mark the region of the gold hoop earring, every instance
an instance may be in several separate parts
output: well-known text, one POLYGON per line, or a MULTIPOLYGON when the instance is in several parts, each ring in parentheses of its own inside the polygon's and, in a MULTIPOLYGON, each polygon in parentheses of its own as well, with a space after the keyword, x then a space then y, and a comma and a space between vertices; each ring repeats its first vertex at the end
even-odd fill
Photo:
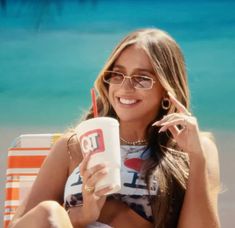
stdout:
POLYGON ((170 107, 171 103, 169 98, 166 97, 162 99, 161 105, 164 110, 168 110, 170 107))

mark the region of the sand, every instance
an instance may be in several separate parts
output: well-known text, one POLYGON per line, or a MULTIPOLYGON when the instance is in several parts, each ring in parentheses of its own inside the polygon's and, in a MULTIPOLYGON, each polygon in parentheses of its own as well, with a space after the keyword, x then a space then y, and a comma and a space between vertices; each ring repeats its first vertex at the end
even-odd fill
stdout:
MULTIPOLYGON (((234 166, 235 158, 235 130, 230 132, 220 131, 214 131, 219 152, 220 166, 222 188, 222 192, 219 196, 219 213, 221 221, 222 227, 229 228, 235 227, 235 185, 234 178, 235 164, 234 166)), ((7 149, 10 145, 14 138, 21 134, 32 133, 46 133, 63 132, 65 129, 65 127, 53 127, 55 126, 47 127, 28 126, 14 127, 10 127, 6 126, 0 128, 0 159, 1 163, 0 170, 0 220, 3 221, 3 212, 5 192, 5 176, 7 157, 7 149)))

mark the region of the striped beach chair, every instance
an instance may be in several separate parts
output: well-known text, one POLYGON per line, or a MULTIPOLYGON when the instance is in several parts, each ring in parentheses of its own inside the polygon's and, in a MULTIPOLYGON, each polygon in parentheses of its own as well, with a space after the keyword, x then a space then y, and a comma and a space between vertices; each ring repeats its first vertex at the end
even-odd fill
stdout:
POLYGON ((8 162, 6 174, 6 186, 5 188, 6 192, 5 196, 4 213, 4 228, 7 228, 9 223, 13 217, 17 208, 22 201, 25 197, 32 185, 38 173, 42 163, 49 152, 51 147, 55 142, 62 134, 28 134, 26 135, 22 135, 18 137, 8 151, 8 162))

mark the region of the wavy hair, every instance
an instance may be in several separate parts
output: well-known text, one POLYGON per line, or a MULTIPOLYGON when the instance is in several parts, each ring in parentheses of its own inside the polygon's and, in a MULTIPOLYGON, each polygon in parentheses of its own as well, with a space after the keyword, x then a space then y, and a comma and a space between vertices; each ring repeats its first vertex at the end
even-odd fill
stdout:
MULTIPOLYGON (((145 178, 149 191, 152 184, 153 177, 156 178, 158 186, 157 195, 152 197, 151 201, 155 227, 176 227, 183 201, 186 188, 189 170, 189 166, 188 157, 182 153, 168 131, 158 134, 158 128, 152 126, 153 122, 160 119, 165 115, 177 111, 172 104, 169 110, 161 109, 153 121, 147 128, 148 142, 148 146, 151 151, 151 158, 145 162, 145 178)), ((144 50, 149 58, 155 73, 157 79, 165 90, 170 92, 187 108, 189 108, 189 93, 184 58, 179 46, 176 42, 170 35, 163 31, 158 29, 142 29, 131 33, 122 40, 113 51, 98 76, 95 82, 95 87, 98 93, 97 102, 99 116, 109 116, 118 119, 118 117, 108 100, 108 85, 103 82, 104 71, 111 70, 115 62, 124 49, 132 45, 136 45, 144 50)), ((93 118, 93 112, 91 107, 85 119, 93 118)))

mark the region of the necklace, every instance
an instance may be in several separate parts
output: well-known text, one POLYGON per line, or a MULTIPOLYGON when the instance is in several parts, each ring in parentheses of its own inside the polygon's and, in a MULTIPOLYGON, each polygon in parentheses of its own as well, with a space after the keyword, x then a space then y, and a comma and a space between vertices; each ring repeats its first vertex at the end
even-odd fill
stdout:
POLYGON ((134 146, 139 145, 143 145, 147 144, 147 140, 145 139, 134 141, 128 141, 124 139, 120 136, 120 140, 128 145, 133 145, 134 146))

